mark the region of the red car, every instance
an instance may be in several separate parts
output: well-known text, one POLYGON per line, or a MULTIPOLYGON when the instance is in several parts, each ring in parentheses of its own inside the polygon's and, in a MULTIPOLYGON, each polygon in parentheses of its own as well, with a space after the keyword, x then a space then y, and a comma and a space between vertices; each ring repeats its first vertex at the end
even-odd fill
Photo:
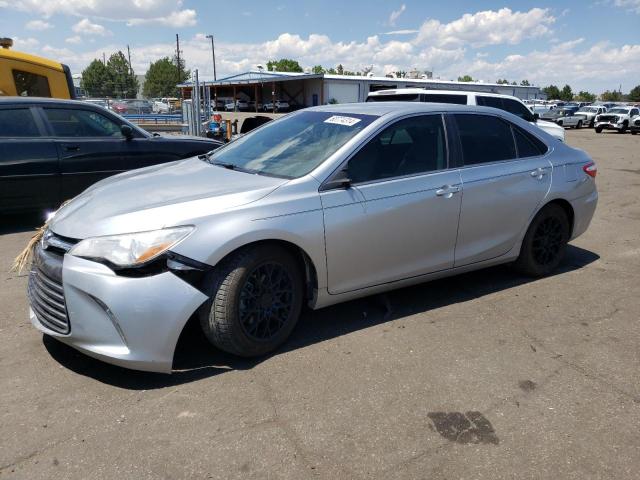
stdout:
POLYGON ((110 103, 109 108, 116 113, 120 114, 124 114, 127 113, 128 108, 126 103, 122 102, 114 101, 110 103))

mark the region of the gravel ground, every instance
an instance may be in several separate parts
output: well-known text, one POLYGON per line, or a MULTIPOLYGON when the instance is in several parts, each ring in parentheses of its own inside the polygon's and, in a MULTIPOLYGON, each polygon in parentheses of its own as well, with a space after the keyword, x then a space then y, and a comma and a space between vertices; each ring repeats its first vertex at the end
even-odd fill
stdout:
MULTIPOLYGON (((397 291, 387 295, 392 311, 386 314, 382 297, 373 297, 306 314, 288 344, 273 356, 256 361, 239 360, 210 349, 195 328, 185 332, 178 347, 175 373, 171 376, 134 372, 100 363, 39 334, 27 321, 26 277, 0 273, 0 478, 43 479, 313 478, 446 479, 637 479, 640 468, 640 230, 640 136, 597 133, 587 129, 567 132, 568 142, 589 152, 598 163, 599 206, 589 231, 570 246, 563 268, 554 276, 533 282, 500 267, 397 291)), ((0 218, 0 272, 6 272, 38 218, 0 218)))

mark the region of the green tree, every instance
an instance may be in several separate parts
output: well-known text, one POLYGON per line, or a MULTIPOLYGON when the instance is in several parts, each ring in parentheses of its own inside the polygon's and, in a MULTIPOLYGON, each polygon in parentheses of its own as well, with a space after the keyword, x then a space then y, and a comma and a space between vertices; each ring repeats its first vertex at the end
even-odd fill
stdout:
POLYGON ((573 100, 573 93, 571 88, 567 83, 560 92, 560 99, 565 101, 569 101, 573 100))
POLYGON ((640 102, 640 85, 636 85, 633 89, 632 88, 628 95, 629 100, 633 102, 640 102))
POLYGON ((621 92, 617 91, 611 91, 607 90, 600 95, 600 97, 602 101, 613 102, 621 101, 622 100, 622 96, 621 92))
POLYGON ((405 78, 406 76, 406 71, 401 71, 403 70, 394 72, 397 79, 398 78, 405 78))
POLYGON ((324 68, 320 65, 315 65, 317 66, 312 67, 312 73, 315 74, 322 74, 327 73, 324 68))
POLYGON ((560 99, 561 93, 560 95, 560 91, 557 86, 553 85, 549 85, 549 86, 542 88, 543 92, 547 95, 547 99, 560 99))
POLYGON ((501 85, 504 84, 509 84, 509 81, 506 79, 498 79, 496 82, 496 83, 501 85))
POLYGON ((188 79, 187 72, 181 71, 182 75, 178 79, 178 74, 175 62, 168 57, 165 57, 151 63, 145 77, 145 81, 143 89, 144 96, 149 97, 169 97, 177 95, 177 84, 187 80, 188 79))
POLYGON ((332 67, 330 68, 326 71, 327 74, 336 75, 337 73, 336 69, 332 67))
POLYGON ((283 58, 279 60, 271 60, 267 62, 267 68, 269 71, 292 72, 304 72, 297 60, 283 58))
POLYGON ((107 67, 109 76, 108 85, 114 96, 121 98, 135 98, 138 91, 139 85, 132 68, 123 52, 119 51, 111 55, 107 63, 107 67))
POLYGON ((344 68, 342 64, 338 64, 340 65, 337 65, 336 70, 337 74, 342 75, 343 75, 344 71, 344 68))
POLYGON ((581 91, 575 96, 575 100, 586 102, 594 102, 596 99, 596 95, 592 93, 585 91, 581 91))
POLYGON ((109 97, 114 96, 114 92, 111 89, 109 69, 107 67, 102 61, 95 59, 82 71, 81 89, 82 87, 90 97, 109 97))
POLYGON ((523 86, 531 86, 530 82, 526 79, 525 79, 521 81, 520 85, 523 86))
POLYGON ((458 78, 458 82, 472 82, 475 80, 469 75, 465 75, 463 76, 459 76, 458 78))

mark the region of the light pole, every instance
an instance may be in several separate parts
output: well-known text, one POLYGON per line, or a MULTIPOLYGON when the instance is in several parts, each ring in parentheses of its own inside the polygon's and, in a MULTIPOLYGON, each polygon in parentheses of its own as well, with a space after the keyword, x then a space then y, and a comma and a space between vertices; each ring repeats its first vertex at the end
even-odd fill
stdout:
POLYGON ((217 80, 216 73, 215 50, 214 43, 214 39, 213 35, 207 35, 206 38, 211 39, 212 52, 213 68, 214 81, 216 81, 217 80))

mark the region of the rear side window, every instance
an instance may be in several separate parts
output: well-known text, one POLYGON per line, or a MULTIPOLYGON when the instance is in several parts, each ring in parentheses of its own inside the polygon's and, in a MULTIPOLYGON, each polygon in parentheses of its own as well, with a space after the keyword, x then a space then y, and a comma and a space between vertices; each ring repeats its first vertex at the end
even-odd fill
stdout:
POLYGON ((546 145, 541 141, 514 125, 512 127, 516 143, 519 158, 531 157, 544 155, 548 150, 546 145))
POLYGON ((531 121, 533 120, 531 111, 524 105, 517 101, 512 99, 505 98, 501 100, 503 100, 504 110, 517 116, 521 118, 526 121, 531 121))
POLYGON ((51 94, 49 84, 47 77, 28 72, 17 70, 12 71, 17 94, 19 96, 51 97, 51 94))
POLYGON ((476 101, 477 105, 500 109, 503 110, 505 109, 503 105, 503 99, 499 97, 481 96, 477 96, 476 101))
POLYGON ((120 126, 106 117, 95 112, 91 111, 75 109, 45 109, 44 112, 52 127, 55 136, 66 137, 116 137, 121 136, 121 130, 120 126))
POLYGON ((434 103, 443 103, 452 104, 467 105, 467 95, 449 94, 421 94, 421 102, 434 103))
POLYGON ((9 138, 22 137, 36 137, 40 136, 38 129, 31 112, 28 108, 22 108, 18 109, 0 109, 0 137, 9 138))
POLYGON ((375 95, 367 97, 367 102, 379 102, 398 101, 402 101, 415 102, 419 101, 419 94, 390 94, 388 95, 375 95))
POLYGON ((509 124, 499 118, 487 115, 467 114, 456 114, 454 116, 458 129, 462 149, 464 165, 472 165, 507 160, 517 158, 514 141, 509 124))

